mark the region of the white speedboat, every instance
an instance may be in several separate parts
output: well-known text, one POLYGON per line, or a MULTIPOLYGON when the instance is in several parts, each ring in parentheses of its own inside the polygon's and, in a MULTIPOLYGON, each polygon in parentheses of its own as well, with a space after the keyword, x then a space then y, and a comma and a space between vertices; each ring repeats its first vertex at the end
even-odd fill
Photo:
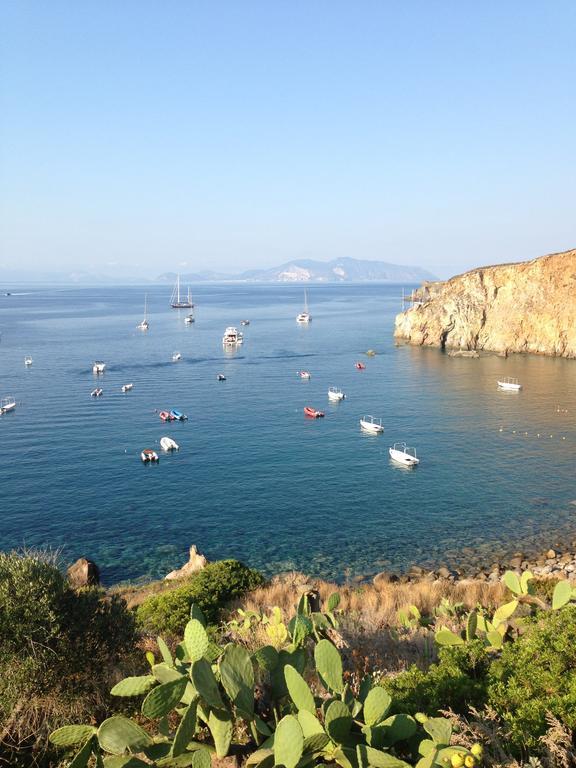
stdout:
POLYGON ((307 296, 307 292, 305 289, 304 294, 304 311, 298 314, 296 318, 296 321, 301 324, 307 324, 311 322, 312 318, 309 312, 307 296))
POLYGON ((335 387, 330 387, 328 391, 328 399, 333 402, 339 402, 345 399, 345 394, 339 389, 335 387))
POLYGON ((30 366, 33 364, 33 360, 32 357, 28 356, 27 356, 24 358, 24 362, 25 366, 30 366))
POLYGON ((159 462, 159 458, 156 452, 150 449, 144 449, 141 453, 141 458, 142 462, 147 463, 155 463, 159 462))
POLYGON ((14 410, 16 406, 16 402, 15 398, 9 396, 4 398, 0 402, 0 415, 7 413, 14 410))
POLYGON ((175 352, 172 356, 172 361, 175 362, 176 362, 182 359, 182 357, 181 353, 177 352, 175 352))
POLYGON ((245 319, 243 320, 241 320, 241 325, 244 326, 248 326, 250 323, 250 321, 245 319))
POLYGON ((195 322, 195 318, 193 314, 191 313, 184 318, 184 323, 187 324, 192 324, 195 322))
POLYGON ((217 377, 217 381, 226 381, 226 377, 224 374, 220 373, 218 373, 216 379, 217 377))
POLYGON ((376 418, 371 415, 364 415, 360 421, 360 425, 363 430, 370 433, 375 434, 379 434, 383 433, 384 429, 382 425, 382 421, 380 418, 376 418))
POLYGON ((178 450, 179 446, 171 437, 165 436, 160 439, 160 445, 163 450, 167 452, 174 450, 178 450))
POLYGON ((129 391, 133 389, 133 383, 128 383, 123 385, 122 384, 121 391, 124 393, 129 391))
POLYGON ((501 380, 497 382, 499 388, 506 390, 513 391, 518 391, 522 389, 522 385, 519 383, 517 378, 506 377, 501 380))
POLYGON ((420 463, 417 457, 415 448, 407 446, 406 442, 401 442, 399 443, 395 443, 389 450, 390 457, 396 462, 405 466, 414 466, 420 463))
POLYGON ((142 322, 137 325, 137 329, 143 331, 147 331, 149 328, 149 323, 147 319, 147 294, 145 294, 144 316, 142 322))
POLYGON ((223 345, 227 346, 238 345, 243 343, 243 334, 238 331, 236 327, 227 327, 224 334, 222 341, 223 345))
POLYGON ((104 372, 106 367, 105 363, 101 361, 95 361, 92 369, 94 374, 100 374, 104 372))

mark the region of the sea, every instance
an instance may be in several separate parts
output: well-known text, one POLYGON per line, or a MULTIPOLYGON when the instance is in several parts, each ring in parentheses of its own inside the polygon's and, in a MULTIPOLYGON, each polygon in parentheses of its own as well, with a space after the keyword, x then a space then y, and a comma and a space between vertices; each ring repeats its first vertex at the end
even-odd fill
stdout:
POLYGON ((0 298, 0 397, 15 396, 17 409, 0 417, 0 550, 35 548, 58 550, 64 564, 84 555, 98 563, 105 585, 160 577, 184 563, 191 543, 210 560, 235 557, 269 575, 294 569, 340 582, 360 582, 383 570, 403 571, 411 565, 480 568, 520 551, 529 554, 554 546, 567 550, 576 534, 576 361, 533 356, 455 358, 438 349, 394 345, 394 316, 400 311, 402 285, 366 284, 310 285, 307 292, 313 321, 306 327, 294 322, 304 303, 300 284, 204 284, 193 286, 196 323, 185 325, 186 310, 170 309, 171 285, 118 287, 9 286, 0 298), (416 448, 420 465, 408 470, 390 460, 388 448, 401 440, 416 448), (247 318, 242 347, 224 350, 221 336, 228 325, 239 326, 247 318), (380 437, 363 433, 358 422, 367 413, 381 419, 385 429, 380 437), (518 377, 524 388, 519 392, 499 391, 496 380, 505 376, 518 377), (189 420, 164 424, 157 415, 161 409, 179 409, 189 420), (175 439, 180 451, 163 455, 158 444, 164 434, 175 439), (145 447, 159 451, 158 465, 143 465, 139 455, 145 447), (340 387, 347 399, 334 405, 326 397, 330 386, 340 387), (308 405, 326 412, 323 419, 306 419, 302 409, 308 405), (149 332, 137 331, 148 295, 149 332), (91 371, 95 359, 106 362, 105 374, 97 376, 91 371), (96 386, 103 387, 102 398, 89 396, 96 386), (131 392, 120 391, 124 383, 134 383, 131 392), (298 377, 301 370, 310 371, 309 381, 298 377))

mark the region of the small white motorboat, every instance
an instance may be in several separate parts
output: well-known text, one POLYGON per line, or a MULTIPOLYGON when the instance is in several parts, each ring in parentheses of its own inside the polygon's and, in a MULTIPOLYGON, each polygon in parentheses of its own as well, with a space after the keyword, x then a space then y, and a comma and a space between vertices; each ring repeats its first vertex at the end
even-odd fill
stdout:
POLYGON ((122 384, 121 391, 125 393, 133 389, 133 383, 128 383, 123 385, 122 384))
POLYGON ((328 399, 333 402, 339 402, 345 399, 345 394, 339 389, 335 387, 330 387, 328 391, 328 399))
POLYGON ((32 357, 28 356, 27 356, 24 358, 24 362, 25 366, 30 366, 33 364, 33 360, 32 357))
POLYGON ((245 319, 243 320, 241 320, 241 325, 244 326, 248 326, 250 323, 250 321, 245 319))
POLYGON ((184 323, 187 324, 192 324, 195 322, 195 318, 193 314, 188 314, 184 319, 184 323))
POLYGON ((159 462, 159 458, 156 452, 150 449, 144 449, 141 453, 141 458, 142 462, 147 463, 155 463, 159 462))
POLYGON ((405 466, 414 466, 420 463, 417 457, 415 448, 407 446, 406 442, 401 442, 399 443, 395 443, 389 450, 390 457, 396 462, 405 466))
POLYGON ((96 388, 90 393, 91 395, 91 397, 98 397, 102 396, 103 392, 103 389, 101 388, 96 388))
POLYGON ((179 450, 179 446, 171 437, 165 436, 160 439, 160 445, 163 450, 167 452, 175 450, 179 450))
POLYGON ((11 397, 4 397, 0 402, 0 415, 10 412, 14 410, 16 406, 16 402, 15 398, 11 397))
POLYGON ((217 381, 226 381, 226 377, 224 374, 220 373, 218 373, 216 379, 217 377, 217 381))
POLYGON ((104 372, 106 367, 105 363, 101 361, 95 361, 92 369, 94 374, 100 374, 104 372))
POLYGON ((360 425, 363 430, 370 433, 375 434, 380 434, 384 432, 384 428, 382 425, 382 421, 380 418, 376 418, 371 415, 364 415, 360 420, 360 425))
POLYGON ((522 385, 519 383, 517 378, 506 377, 501 380, 497 382, 499 388, 510 391, 518 391, 522 389, 522 385))
POLYGON ((297 373, 301 379, 310 379, 311 377, 311 373, 308 371, 298 371, 297 373))
POLYGON ((181 353, 177 352, 175 352, 172 356, 172 361, 175 362, 176 362, 182 359, 182 357, 181 353))

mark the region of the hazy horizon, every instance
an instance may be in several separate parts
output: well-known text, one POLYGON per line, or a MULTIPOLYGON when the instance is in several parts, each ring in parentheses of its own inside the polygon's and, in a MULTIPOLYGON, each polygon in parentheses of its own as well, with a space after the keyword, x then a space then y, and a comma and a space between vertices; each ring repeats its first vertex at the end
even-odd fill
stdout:
POLYGON ((131 275, 152 278, 163 272, 240 271, 270 267, 302 257, 326 261, 344 256, 421 267, 443 278, 482 265, 523 260, 571 248, 576 243, 574 126, 576 67, 572 53, 576 5, 565 0, 550 5, 514 0, 505 4, 463 5, 455 2, 396 4, 376 2, 264 3, 128 0, 121 4, 19 1, 0 8, 2 47, 0 85, 0 270, 99 272, 121 280, 131 275))

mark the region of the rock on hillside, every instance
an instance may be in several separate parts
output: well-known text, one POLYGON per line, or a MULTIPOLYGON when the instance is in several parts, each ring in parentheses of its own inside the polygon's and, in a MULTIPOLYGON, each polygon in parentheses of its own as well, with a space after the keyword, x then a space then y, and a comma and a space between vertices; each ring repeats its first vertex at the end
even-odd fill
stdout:
POLYGON ((396 317, 395 338, 417 344, 467 350, 483 350, 501 353, 523 352, 576 358, 576 250, 544 256, 527 262, 479 268, 442 282, 425 283, 413 294, 414 304, 396 317))

